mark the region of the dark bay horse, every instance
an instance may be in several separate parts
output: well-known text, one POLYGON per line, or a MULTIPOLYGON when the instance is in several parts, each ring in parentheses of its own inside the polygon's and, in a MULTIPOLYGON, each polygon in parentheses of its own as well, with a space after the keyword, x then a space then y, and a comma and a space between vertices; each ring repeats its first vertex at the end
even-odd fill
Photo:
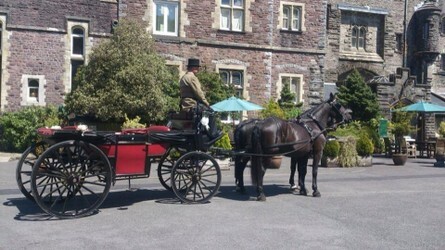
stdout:
POLYGON ((237 126, 234 136, 236 150, 244 150, 244 154, 235 154, 235 174, 237 190, 244 193, 243 172, 245 167, 250 158, 252 159, 252 182, 256 185, 258 194, 257 200, 265 200, 266 197, 263 191, 263 178, 266 170, 269 166, 271 162, 271 157, 277 155, 283 155, 291 157, 291 175, 289 181, 292 187, 295 185, 293 178, 298 163, 300 194, 306 195, 307 193, 304 182, 307 169, 308 158, 313 154, 313 167, 312 171, 313 177, 312 182, 313 196, 318 197, 320 196, 317 186, 317 180, 318 166, 326 140, 326 131, 329 129, 335 129, 337 125, 351 120, 350 110, 348 110, 336 102, 335 96, 331 94, 329 100, 305 112, 297 120, 287 121, 272 117, 262 120, 249 120, 241 123, 237 126))

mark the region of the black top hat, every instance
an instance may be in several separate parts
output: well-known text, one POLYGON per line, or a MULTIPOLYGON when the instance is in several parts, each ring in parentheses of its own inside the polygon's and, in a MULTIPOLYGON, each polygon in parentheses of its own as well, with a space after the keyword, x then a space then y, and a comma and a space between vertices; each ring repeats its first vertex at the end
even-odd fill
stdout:
POLYGON ((189 59, 188 60, 188 67, 200 67, 200 61, 199 59, 191 58, 189 59))

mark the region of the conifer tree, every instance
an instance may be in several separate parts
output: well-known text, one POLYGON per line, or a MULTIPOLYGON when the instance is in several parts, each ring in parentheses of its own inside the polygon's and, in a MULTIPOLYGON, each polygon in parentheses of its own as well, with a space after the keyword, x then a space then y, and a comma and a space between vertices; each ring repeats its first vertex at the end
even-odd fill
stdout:
POLYGON ((337 96, 342 104, 346 106, 352 110, 352 116, 354 120, 357 120, 367 122, 374 118, 377 118, 379 115, 379 104, 376 95, 372 91, 370 87, 366 84, 363 78, 355 68, 352 73, 348 76, 344 85, 340 86, 337 96))

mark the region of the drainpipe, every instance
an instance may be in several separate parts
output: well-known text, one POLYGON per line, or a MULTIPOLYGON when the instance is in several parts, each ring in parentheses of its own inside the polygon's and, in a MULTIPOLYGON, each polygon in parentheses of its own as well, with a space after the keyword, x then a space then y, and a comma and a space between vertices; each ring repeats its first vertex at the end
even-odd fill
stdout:
POLYGON ((403 58, 402 67, 406 67, 407 65, 407 42, 406 35, 407 23, 406 25, 407 19, 407 0, 404 0, 404 11, 403 28, 403 58))

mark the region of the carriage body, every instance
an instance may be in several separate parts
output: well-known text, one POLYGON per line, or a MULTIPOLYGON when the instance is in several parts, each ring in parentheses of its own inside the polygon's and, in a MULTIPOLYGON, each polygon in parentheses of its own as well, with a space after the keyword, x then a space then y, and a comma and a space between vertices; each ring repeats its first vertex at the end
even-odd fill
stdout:
POLYGON ((215 159, 207 151, 212 144, 221 137, 210 140, 198 125, 182 130, 172 130, 166 126, 152 126, 142 129, 128 129, 118 132, 79 130, 79 127, 71 126, 57 129, 45 128, 38 129, 38 133, 44 137, 43 141, 25 151, 17 166, 17 182, 22 193, 28 198, 36 201, 39 206, 48 214, 61 218, 72 218, 85 216, 93 213, 101 204, 109 192, 110 186, 118 180, 128 180, 149 177, 152 165, 158 164, 157 174, 160 182, 166 189, 174 192, 181 202, 190 203, 203 203, 209 201, 218 191, 221 181, 221 175, 219 166, 215 159))

